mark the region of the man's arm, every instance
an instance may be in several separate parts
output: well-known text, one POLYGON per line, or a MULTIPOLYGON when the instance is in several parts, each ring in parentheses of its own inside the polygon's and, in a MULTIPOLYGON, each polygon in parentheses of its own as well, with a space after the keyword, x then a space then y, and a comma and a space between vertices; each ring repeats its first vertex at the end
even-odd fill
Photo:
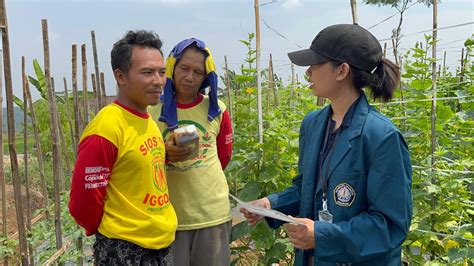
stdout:
POLYGON ((68 207, 71 214, 79 225, 85 229, 88 236, 96 233, 101 221, 103 213, 104 199, 106 195, 106 189, 112 169, 117 157, 117 147, 106 139, 97 135, 92 135, 81 141, 78 151, 78 157, 75 166, 71 184, 70 199, 68 207))
POLYGON ((222 166, 222 169, 225 169, 228 164, 230 160, 232 155, 233 135, 232 125, 230 115, 226 109, 222 115, 222 119, 219 133, 216 139, 217 145, 218 156, 222 166))

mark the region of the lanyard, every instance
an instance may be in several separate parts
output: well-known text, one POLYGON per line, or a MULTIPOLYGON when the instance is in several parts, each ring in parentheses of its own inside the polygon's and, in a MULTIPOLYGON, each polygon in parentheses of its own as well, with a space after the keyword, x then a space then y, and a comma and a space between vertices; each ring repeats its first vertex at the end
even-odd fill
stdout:
POLYGON ((330 166, 331 162, 331 158, 335 147, 337 142, 338 137, 341 131, 341 128, 339 128, 333 141, 326 157, 325 159, 324 157, 323 159, 326 148, 327 143, 329 138, 331 123, 331 118, 328 118, 328 121, 325 134, 324 143, 322 147, 322 151, 320 153, 319 173, 319 177, 322 182, 322 195, 323 207, 323 211, 327 211, 327 191, 329 179, 330 178, 329 173, 330 166), (327 159, 329 161, 328 162, 326 166, 326 177, 322 177, 322 170, 324 163, 327 159))

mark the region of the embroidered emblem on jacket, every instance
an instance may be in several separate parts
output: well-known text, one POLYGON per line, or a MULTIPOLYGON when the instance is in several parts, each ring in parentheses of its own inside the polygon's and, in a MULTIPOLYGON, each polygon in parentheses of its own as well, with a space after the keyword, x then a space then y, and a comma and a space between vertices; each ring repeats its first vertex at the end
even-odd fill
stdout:
POLYGON ((356 196, 355 190, 349 184, 345 183, 341 183, 336 186, 334 190, 334 200, 337 205, 345 207, 351 206, 356 196))

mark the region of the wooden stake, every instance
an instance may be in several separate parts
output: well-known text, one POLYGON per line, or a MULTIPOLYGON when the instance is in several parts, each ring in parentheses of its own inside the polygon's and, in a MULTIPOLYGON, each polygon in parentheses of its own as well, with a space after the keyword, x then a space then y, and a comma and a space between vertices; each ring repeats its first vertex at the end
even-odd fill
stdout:
POLYGON ((101 100, 99 99, 100 91, 100 86, 98 91, 97 89, 96 80, 96 77, 94 73, 91 73, 91 78, 93 90, 93 100, 91 104, 93 108, 93 111, 96 115, 101 104, 101 100))
MULTIPOLYGON (((28 81, 26 77, 26 66, 25 59, 22 55, 22 71, 23 89, 24 121, 24 128, 23 126, 24 132, 24 159, 23 157, 24 163, 24 177, 26 197, 27 205, 26 203, 27 209, 26 216, 27 220, 26 224, 27 232, 30 233, 32 232, 32 220, 31 207, 30 186, 28 169, 29 164, 28 133, 28 106, 26 94, 26 88, 28 81)), ((28 243, 28 248, 30 263, 30 265, 34 265, 34 254, 32 242, 28 243)))
POLYGON ((291 108, 294 108, 294 103, 295 91, 294 93, 295 87, 295 72, 294 65, 295 64, 291 63, 291 83, 290 96, 290 100, 289 98, 291 108))
MULTIPOLYGON (((75 142, 78 146, 79 144, 79 140, 82 133, 83 128, 82 125, 82 117, 80 109, 78 93, 77 82, 77 45, 73 43, 72 48, 72 76, 73 98, 73 106, 75 118, 75 142)), ((77 147, 75 147, 76 149, 76 155, 77 153, 77 147)))
MULTIPOLYGON (((28 83, 26 76, 26 67, 25 58, 26 57, 22 56, 22 70, 23 92, 23 103, 24 107, 23 118, 23 135, 24 153, 23 151, 24 157, 23 159, 24 163, 24 180, 25 184, 26 206, 27 207, 26 214, 26 227, 28 232, 31 232, 31 223, 32 217, 31 213, 30 190, 28 167, 28 162, 29 158, 28 153, 28 106, 26 96, 26 83, 28 83)), ((30 264, 34 265, 33 249, 31 243, 29 243, 28 248, 29 252, 30 264)))
POLYGON ((357 5, 356 0, 352 0, 350 1, 351 3, 351 7, 353 22, 353 24, 357 24, 358 23, 357 12, 357 5))
POLYGON ((100 76, 98 58, 96 42, 95 32, 93 29, 91 32, 92 45, 93 49, 93 53, 95 70, 95 77, 98 79, 94 82, 93 80, 93 85, 97 90, 97 101, 98 103, 96 113, 103 107, 102 104, 103 103, 102 98, 100 87, 100 76))
POLYGON ((107 105, 107 98, 105 86, 105 79, 104 74, 102 71, 100 74, 100 86, 102 97, 102 99, 101 108, 107 105))
MULTIPOLYGON (((0 134, 0 142, 1 146, 0 157, 1 155, 0 162, 0 183, 2 194, 2 236, 7 237, 7 205, 6 188, 6 184, 4 168, 4 149, 3 132, 0 134)), ((3 98, 0 92, 0 128, 3 130, 3 98)), ((2 75, 0 74, 0 91, 1 93, 3 90, 3 82, 2 75)), ((4 262, 3 260, 4 265, 8 265, 8 257, 4 255, 4 262)), ((3 53, 0 53, 0 61, 3 62, 3 53)), ((4 65, 0 62, 0 72, 3 73, 2 67, 4 65)), ((0 19, 4 17, 0 14, 0 19)))
POLYGON ((261 83, 260 62, 260 28, 259 5, 259 0, 254 0, 255 15, 256 33, 256 64, 257 80, 256 78, 257 86, 257 102, 258 124, 258 131, 259 143, 263 143, 263 123, 262 100, 262 91, 260 81, 261 83))
POLYGON ((444 51, 443 62, 442 72, 442 76, 446 75, 445 74, 446 68, 446 51, 444 51))
POLYGON ((385 41, 384 46, 383 57, 386 58, 387 44, 385 41))
POLYGON ((49 47, 48 25, 46 19, 42 19, 43 44, 44 54, 44 63, 46 87, 48 92, 48 97, 50 112, 50 121, 51 125, 50 127, 53 147, 52 151, 53 155, 53 168, 54 188, 55 218, 54 216, 56 237, 56 247, 59 251, 63 245, 62 240, 61 209, 60 192, 60 179, 62 166, 61 165, 61 157, 60 152, 58 122, 56 102, 56 98, 51 86, 49 47))
POLYGON ((15 202, 17 223, 19 233, 20 253, 20 259, 23 265, 27 265, 29 261, 28 257, 26 231, 23 213, 23 208, 21 196, 21 183, 19 173, 19 169, 15 144, 15 131, 13 98, 12 79, 10 55, 9 38, 5 0, 2 0, 0 7, 0 24, 2 26, 3 61, 4 59, 4 72, 6 92, 8 131, 8 138, 11 168, 15 202))
POLYGON ((65 77, 63 78, 64 88, 64 93, 66 112, 68 122, 70 133, 71 142, 73 147, 73 153, 74 161, 76 158, 77 148, 77 144, 75 141, 73 125, 71 114, 74 110, 71 110, 70 105, 69 94, 68 96, 67 81, 65 77))
POLYGON ((84 126, 89 122, 89 118, 88 97, 87 76, 87 62, 86 45, 82 43, 81 47, 82 65, 82 77, 83 93, 82 97, 83 101, 84 118, 83 123, 84 121, 84 126))
MULTIPOLYGON (((402 111, 403 115, 404 113, 404 118, 402 121, 402 128, 403 132, 407 132, 407 126, 406 122, 407 114, 405 105, 404 92, 404 87, 402 86, 401 77, 400 78, 399 82, 400 96, 402 111)), ((400 56, 399 59, 400 69, 400 73, 402 73, 403 69, 403 65, 402 56, 400 56)))
POLYGON ((271 85, 271 78, 273 74, 271 72, 270 63, 270 59, 269 62, 267 73, 267 80, 266 97, 266 108, 267 114, 270 110, 270 99, 271 85))
MULTIPOLYGON (((0 153, 0 183, 2 195, 2 236, 7 236, 7 205, 6 188, 6 184, 4 166, 4 151, 3 132, 0 135, 0 142, 1 146, 0 153)), ((3 131, 3 98, 0 93, 0 127, 3 131)), ((0 92, 3 92, 3 81, 1 73, 0 76, 0 92)), ((4 265, 8 265, 7 258, 5 255, 4 261, 4 265)), ((0 53, 0 62, 3 62, 3 55, 4 54, 0 53)), ((0 63, 0 73, 4 72, 2 68, 3 64, 0 63)))
MULTIPOLYGON (((44 200, 44 207, 46 214, 47 219, 49 220, 51 219, 49 211, 48 212, 49 201, 47 189, 45 173, 44 166, 44 162, 41 142, 40 141, 40 137, 39 128, 37 120, 36 114, 32 100, 30 88, 28 82, 26 82, 26 94, 29 110, 31 120, 32 124, 35 141, 36 152, 36 156, 38 161, 38 165, 40 177, 40 182, 41 192, 43 196, 44 200)), ((26 79, 28 77, 23 77, 26 79)))
MULTIPOLYGON (((69 177, 71 172, 69 158, 67 150, 67 143, 65 139, 61 120, 62 122, 61 116, 58 115, 58 128, 60 140, 60 150, 62 153, 62 158, 64 158, 64 163, 62 163, 63 167, 63 173, 61 176, 61 191, 65 191, 65 181, 66 177, 69 177)), ((54 78, 51 78, 51 84, 54 96, 55 95, 56 97, 56 91, 54 83, 54 78)))
MULTIPOLYGON (((432 185, 437 183, 436 172, 436 157, 437 143, 436 138, 437 134, 436 129, 437 93, 437 85, 436 60, 437 34, 437 14, 438 2, 437 0, 433 0, 433 33, 432 56, 432 95, 431 118, 431 168, 432 174, 431 181, 432 185)), ((431 207, 434 211, 436 207, 436 198, 434 194, 431 194, 431 207)), ((435 215, 431 215, 431 230, 435 231, 434 225, 435 215)), ((432 252, 430 256, 432 260, 436 256, 432 252)))
POLYGON ((459 83, 462 83, 464 78, 464 64, 465 66, 464 61, 464 48, 462 48, 461 54, 461 58, 460 62, 461 62, 460 66, 461 68, 460 67, 459 83))
POLYGON ((272 54, 270 54, 269 65, 270 70, 271 74, 270 79, 272 87, 274 99, 274 106, 277 107, 279 106, 279 99, 277 89, 277 87, 275 83, 274 76, 273 65, 272 54))
POLYGON ((232 100, 231 89, 229 73, 227 57, 228 56, 224 56, 225 66, 225 75, 226 89, 227 99, 228 101, 227 108, 229 112, 229 115, 231 119, 231 121, 233 121, 232 116, 232 100))

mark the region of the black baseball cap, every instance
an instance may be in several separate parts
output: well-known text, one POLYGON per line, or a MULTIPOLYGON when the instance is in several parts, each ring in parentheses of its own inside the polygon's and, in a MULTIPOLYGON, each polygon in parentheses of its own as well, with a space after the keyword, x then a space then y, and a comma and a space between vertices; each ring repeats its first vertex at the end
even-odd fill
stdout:
POLYGON ((327 27, 319 32, 312 42, 310 48, 294 52, 288 53, 290 60, 295 64, 301 66, 306 66, 324 63, 330 60, 344 62, 358 69, 370 72, 382 61, 382 49, 380 44, 376 38, 367 30, 356 24, 339 24, 327 27))

